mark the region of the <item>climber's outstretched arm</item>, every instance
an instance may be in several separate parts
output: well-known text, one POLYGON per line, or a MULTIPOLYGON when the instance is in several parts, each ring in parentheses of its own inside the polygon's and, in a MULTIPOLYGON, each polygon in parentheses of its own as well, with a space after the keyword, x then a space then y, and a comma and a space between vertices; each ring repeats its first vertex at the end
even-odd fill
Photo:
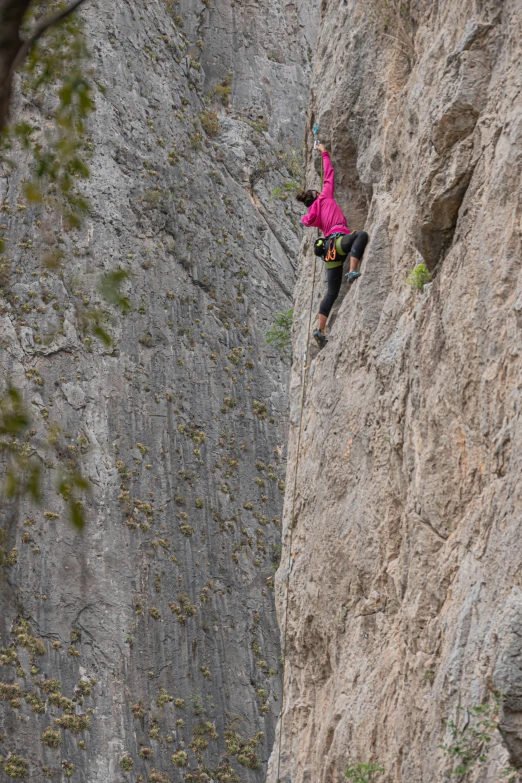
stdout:
POLYGON ((334 198, 335 183, 334 168, 333 168, 329 154, 323 144, 319 144, 318 147, 322 153, 324 178, 323 184, 322 195, 327 198, 334 198))

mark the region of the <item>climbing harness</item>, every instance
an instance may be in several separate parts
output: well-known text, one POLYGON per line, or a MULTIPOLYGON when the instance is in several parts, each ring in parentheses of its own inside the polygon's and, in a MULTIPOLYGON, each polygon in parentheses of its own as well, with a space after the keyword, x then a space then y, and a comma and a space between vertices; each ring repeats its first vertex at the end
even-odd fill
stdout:
MULTIPOLYGON (((296 524, 295 515, 295 506, 297 490, 297 480, 299 467, 304 405, 305 399, 307 375, 309 364, 309 336, 312 322, 316 275, 316 261, 314 257, 313 268, 313 278, 310 302, 308 324, 306 335, 306 347, 303 353, 303 361, 301 373, 301 394, 299 424, 296 455, 296 463, 294 475, 292 499, 292 510, 290 520, 290 533, 287 586, 285 605, 282 660, 283 660, 281 705, 279 735, 277 767, 276 783, 280 783, 280 769, 283 729, 285 693, 285 679, 287 644, 287 632, 289 597, 290 577, 298 550, 293 551, 293 532, 296 524)), ((314 124, 314 149, 316 149, 317 141, 318 126, 314 124)), ((323 184, 324 172, 321 158, 321 187, 323 184)))

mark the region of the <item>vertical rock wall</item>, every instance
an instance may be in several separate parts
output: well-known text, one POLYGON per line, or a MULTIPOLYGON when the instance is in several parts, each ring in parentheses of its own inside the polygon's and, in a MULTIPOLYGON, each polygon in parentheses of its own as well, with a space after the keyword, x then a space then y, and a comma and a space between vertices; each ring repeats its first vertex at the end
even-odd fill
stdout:
MULTIPOLYGON (((85 5, 86 33, 91 50, 96 107, 90 126, 89 214, 81 230, 68 232, 54 215, 25 203, 20 181, 28 173, 21 154, 17 171, 0 179, 3 234, 7 241, 0 295, 1 378, 21 388, 35 421, 27 450, 47 460, 37 444, 50 436, 58 444, 58 460, 47 465, 44 504, 36 510, 24 502, 3 503, 0 515, 7 553, 1 581, 0 777, 89 781, 261 781, 273 738, 280 693, 279 636, 274 609, 273 576, 279 557, 287 420, 287 366, 264 341, 274 313, 290 309, 299 236, 298 213, 286 199, 284 185, 299 178, 315 11, 303 3, 262 2, 253 9, 239 2, 115 1, 85 5), (84 315, 97 305, 100 274, 119 268, 132 273, 124 288, 133 308, 126 318, 114 311, 113 345, 107 348, 86 329, 84 315), (73 531, 53 486, 61 463, 77 468, 92 482, 84 534, 73 531), (41 261, 59 248, 63 269, 48 270, 41 261), (203 126, 200 117, 203 110, 218 113, 219 129, 203 126)), ((48 121, 45 105, 37 105, 21 90, 16 114, 43 128, 48 121)))
MULTIPOLYGON (((472 708, 483 705, 492 711, 501 692, 500 730, 494 729, 483 761, 476 745, 473 769, 459 780, 499 781, 509 765, 521 767, 521 569, 520 420, 521 328, 522 8, 517 0, 403 3, 400 18, 390 12, 393 2, 327 2, 323 4, 313 83, 310 124, 317 120, 337 170, 337 196, 353 228, 366 228, 370 236, 359 279, 342 297, 331 320, 328 346, 309 363, 300 452, 297 456, 303 349, 308 338, 308 312, 325 292, 321 269, 313 291, 312 232, 304 242, 297 290, 288 487, 298 470, 287 629, 288 652, 280 780, 296 783, 331 783, 341 780, 349 763, 381 762, 387 771, 379 780, 413 783, 447 781, 452 764, 438 745, 456 746, 446 722, 457 719, 458 730, 475 725, 472 708), (422 262, 432 271, 434 281, 417 291, 404 283, 409 272, 422 262)), ((285 500, 283 560, 278 575, 279 618, 284 621, 292 502, 290 491, 285 500)), ((309 160, 309 188, 319 183, 317 162, 309 160)))

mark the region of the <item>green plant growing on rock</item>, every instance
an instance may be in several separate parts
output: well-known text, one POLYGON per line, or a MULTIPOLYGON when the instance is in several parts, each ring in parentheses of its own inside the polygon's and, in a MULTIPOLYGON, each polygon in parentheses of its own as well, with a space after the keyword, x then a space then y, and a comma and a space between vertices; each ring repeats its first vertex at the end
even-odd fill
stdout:
POLYGON ((61 733, 57 730, 51 727, 47 727, 41 735, 41 739, 42 743, 49 747, 54 748, 59 747, 62 741, 61 733))
POLYGON ((143 704, 143 703, 140 699, 140 701, 134 704, 132 704, 131 709, 133 716, 137 719, 141 719, 143 718, 145 714, 145 710, 143 704))
POLYGON ((286 201, 289 195, 292 196, 299 192, 301 186, 299 182, 292 180, 284 183, 282 187, 277 187, 272 190, 271 196, 271 200, 274 201, 275 200, 286 201))
POLYGON ((353 783, 375 783, 381 774, 385 771, 383 766, 379 763, 360 763, 349 766, 345 773, 345 777, 353 783))
POLYGON ((21 779, 27 777, 29 770, 29 764, 27 760, 17 755, 13 754, 3 762, 2 767, 7 776, 16 779, 21 779))
POLYGON ((132 768, 134 763, 132 758, 127 754, 126 754, 119 760, 119 765, 122 770, 126 772, 130 771, 132 768))
POLYGON ((264 733, 261 732, 245 741, 235 730, 229 729, 225 731, 225 743, 227 750, 230 755, 235 756, 239 764, 257 771, 260 767, 260 763, 256 752, 256 748, 264 737, 264 733))
POLYGON ((166 773, 159 772, 154 769, 149 774, 147 778, 148 783, 169 783, 168 777, 166 773))
POLYGON ((425 264, 421 263, 414 267, 414 269, 410 272, 405 281, 407 285, 416 290, 423 290, 424 285, 430 283, 432 279, 432 275, 425 264))
POLYGON ((171 760, 174 765, 178 767, 188 767, 188 755, 185 751, 181 750, 171 756, 171 760))
POLYGON ((275 313, 273 325, 266 335, 266 343, 269 345, 274 345, 280 353, 282 359, 291 359, 291 334, 293 314, 293 308, 285 313, 275 313))
POLYGON ((473 770, 487 759, 494 733, 499 730, 498 721, 502 697, 496 693, 492 699, 483 705, 464 708, 457 707, 457 712, 465 712, 466 716, 462 726, 458 727, 458 721, 451 719, 446 724, 451 739, 448 743, 439 745, 452 766, 446 774, 456 777, 459 782, 468 779, 473 770))
POLYGON ((89 729, 91 724, 90 718, 86 715, 64 715, 58 718, 55 718, 54 723, 62 728, 69 730, 71 733, 76 734, 89 729))
POLYGON ((210 94, 210 98, 211 97, 217 96, 225 107, 229 104, 232 87, 233 74, 231 72, 222 78, 218 84, 216 84, 210 94))
POLYGON ((218 117, 216 113, 208 110, 204 110, 199 114, 199 118, 202 126, 205 132, 208 137, 213 137, 218 134, 220 129, 220 125, 218 117))

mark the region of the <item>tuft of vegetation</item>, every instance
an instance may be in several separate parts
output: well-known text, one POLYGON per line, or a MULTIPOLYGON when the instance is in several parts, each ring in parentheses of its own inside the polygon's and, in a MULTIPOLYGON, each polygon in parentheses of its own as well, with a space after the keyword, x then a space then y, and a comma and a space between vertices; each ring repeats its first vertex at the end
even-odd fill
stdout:
POLYGON ((127 754, 126 754, 119 760, 119 765, 122 770, 126 772, 130 771, 132 768, 134 763, 132 758, 127 754))
POLYGON ((407 285, 416 290, 423 290, 423 286, 432 281, 432 276, 429 270, 425 264, 421 263, 414 267, 408 276, 405 281, 407 285))
POLYGON ((203 144, 203 138, 200 132, 195 132, 189 135, 189 141, 191 149, 195 151, 201 151, 203 144))
POLYGON ((2 768, 7 776, 16 779, 21 779, 27 777, 29 770, 29 764, 27 760, 17 755, 12 755, 2 763, 2 768))
POLYGON ((457 777, 461 781, 465 780, 476 767, 487 759, 493 737, 498 729, 498 724, 501 699, 500 695, 494 695, 492 700, 482 705, 463 708, 458 707, 457 712, 465 713, 465 717, 460 728, 457 720, 449 720, 446 725, 451 738, 448 743, 439 745, 450 762, 450 768, 446 775, 457 777))
POLYGON ((54 720, 55 725, 68 730, 72 733, 75 734, 89 729, 91 724, 90 718, 86 715, 78 715, 64 715, 54 720))
POLYGON ((216 113, 208 110, 204 110, 199 114, 199 118, 203 128, 207 136, 212 137, 216 136, 219 132, 220 128, 220 125, 218 117, 216 113))
POLYGON ((41 739, 42 743, 49 747, 54 748, 59 747, 62 741, 61 733, 57 730, 51 727, 47 727, 41 735, 41 739))
POLYGON ((282 360, 290 360, 291 356, 291 334, 293 315, 293 308, 285 313, 275 313, 273 325, 266 335, 266 344, 275 346, 279 352, 282 360))
POLYGON ((411 12, 410 10, 411 0, 369 0, 367 13, 370 20, 378 31, 386 38, 394 42, 395 47, 406 57, 410 66, 412 57, 414 53, 411 12))
POLYGON ((222 78, 220 82, 214 86, 213 90, 210 92, 209 97, 213 97, 217 96, 225 107, 229 104, 232 87, 233 74, 231 72, 222 78))
POLYGON ((295 196, 301 189, 300 183, 295 180, 291 180, 286 182, 280 187, 274 188, 271 194, 271 199, 272 201, 276 200, 285 201, 287 200, 289 196, 295 196))
POLYGON ((349 766, 344 776, 353 783, 375 783, 384 772, 384 767, 379 763, 361 763, 349 766))
POLYGON ((154 768, 149 775, 147 779, 148 783, 169 783, 168 777, 166 773, 157 772, 154 768))
POLYGON ((171 756, 171 760, 174 765, 178 767, 188 767, 188 755, 185 751, 181 750, 171 756))
POLYGON ((260 763, 256 752, 256 748, 264 737, 264 733, 261 732, 245 741, 235 730, 229 729, 225 731, 225 743, 227 751, 230 755, 235 756, 239 764, 257 771, 260 767, 260 763))

